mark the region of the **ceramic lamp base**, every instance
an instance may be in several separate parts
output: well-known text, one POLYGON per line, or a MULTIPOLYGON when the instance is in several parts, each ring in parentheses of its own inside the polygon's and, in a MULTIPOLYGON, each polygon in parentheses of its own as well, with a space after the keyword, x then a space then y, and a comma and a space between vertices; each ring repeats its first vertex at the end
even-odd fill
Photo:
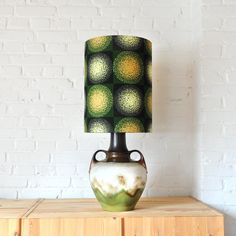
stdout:
POLYGON ((95 152, 92 159, 89 170, 90 176, 90 180, 91 186, 94 192, 97 199, 100 203, 103 209, 107 211, 128 211, 133 210, 136 204, 141 196, 146 184, 147 176, 147 170, 144 158, 141 152, 137 150, 128 151, 126 144, 125 133, 111 133, 111 139, 110 146, 108 151, 103 150, 99 150, 95 152), (97 160, 96 156, 98 152, 102 152, 106 154, 106 158, 104 160, 100 161, 97 160), (131 159, 131 155, 134 151, 140 154, 140 159, 136 161, 131 159))
POLYGON ((90 172, 90 179, 91 185, 97 199, 100 203, 103 209, 107 211, 128 211, 133 210, 136 204, 141 196, 143 191, 145 187, 147 176, 146 170, 143 166, 138 163, 132 162, 127 163, 105 162, 99 162, 93 166, 90 172))

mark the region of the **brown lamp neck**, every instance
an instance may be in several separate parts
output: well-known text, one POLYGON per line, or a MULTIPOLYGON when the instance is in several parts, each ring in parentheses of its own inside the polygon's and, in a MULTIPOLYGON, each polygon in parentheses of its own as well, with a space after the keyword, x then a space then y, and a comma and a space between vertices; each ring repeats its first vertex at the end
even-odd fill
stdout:
POLYGON ((111 133, 110 140, 110 146, 108 150, 108 151, 113 152, 128 152, 128 150, 126 144, 126 133, 111 133))
POLYGON ((107 161, 110 162, 130 162, 129 153, 129 152, 126 145, 126 138, 125 133, 111 133, 110 140, 110 146, 107 152, 107 157, 108 155, 107 161))

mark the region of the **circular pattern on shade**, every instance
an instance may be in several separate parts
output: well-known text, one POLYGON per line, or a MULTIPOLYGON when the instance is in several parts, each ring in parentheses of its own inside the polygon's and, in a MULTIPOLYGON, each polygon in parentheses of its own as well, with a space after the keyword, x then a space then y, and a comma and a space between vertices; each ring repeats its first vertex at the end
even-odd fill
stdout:
POLYGON ((152 83, 152 64, 150 60, 147 62, 146 69, 147 67, 146 75, 148 80, 151 85, 152 83))
POLYGON ((124 52, 119 53, 116 57, 113 64, 113 71, 119 81, 130 84, 136 84, 139 82, 143 75, 143 63, 138 53, 127 51, 122 51, 124 52))
POLYGON ((111 91, 109 88, 103 85, 94 85, 89 89, 87 97, 87 107, 89 114, 93 117, 101 117, 106 115, 111 109, 113 101, 113 99, 111 91))
POLYGON ((115 128, 115 132, 126 132, 131 133, 144 132, 144 128, 142 123, 139 119, 132 117, 127 117, 129 118, 124 118, 122 119, 116 124, 115 128))
POLYGON ((152 45, 151 41, 147 40, 145 42, 145 46, 147 51, 150 57, 151 55, 152 57, 152 45))
POLYGON ((100 83, 104 82, 109 79, 110 76, 112 72, 112 62, 110 58, 110 57, 105 54, 101 53, 99 53, 90 57, 88 64, 88 72, 89 80, 93 83, 100 83))
POLYGON ((114 38, 116 45, 125 50, 136 50, 141 47, 142 43, 142 42, 141 38, 133 36, 127 36, 121 35, 114 38))
POLYGON ((152 91, 153 90, 149 89, 146 91, 145 98, 145 109, 147 113, 150 118, 152 117, 152 91))
POLYGON ((112 132, 150 132, 152 121, 152 92, 152 64, 151 42, 147 39, 135 36, 119 35, 111 35, 92 38, 86 41, 85 50, 85 67, 84 71, 85 75, 85 111, 84 115, 85 121, 85 132, 101 133, 112 132))
POLYGON ((98 119, 92 119, 89 121, 88 128, 88 132, 95 133, 107 133, 112 132, 112 127, 110 123, 105 119, 101 118, 96 118, 98 119))
POLYGON ((142 98, 142 94, 140 90, 136 87, 131 85, 123 85, 125 86, 121 86, 116 92, 115 97, 115 102, 114 100, 116 110, 120 113, 125 116, 136 116, 141 112, 143 107, 142 98))
POLYGON ((110 36, 100 36, 102 37, 97 37, 90 40, 89 40, 87 44, 90 51, 93 52, 98 52, 103 50, 107 48, 109 45, 112 39, 112 37, 110 36))

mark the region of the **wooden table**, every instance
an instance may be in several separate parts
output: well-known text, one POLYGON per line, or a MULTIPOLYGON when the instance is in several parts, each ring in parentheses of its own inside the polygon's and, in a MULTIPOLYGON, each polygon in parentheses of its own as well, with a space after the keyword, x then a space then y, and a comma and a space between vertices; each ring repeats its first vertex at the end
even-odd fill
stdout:
MULTIPOLYGON (((11 233, 20 229, 21 236, 224 236, 224 230, 223 215, 217 211, 191 197, 160 197, 158 198, 144 198, 140 200, 135 210, 128 212, 107 212, 103 211, 95 199, 73 199, 49 200, 43 199, 35 201, 18 201, 20 206, 25 206, 24 210, 18 214, 19 221, 18 226, 13 226, 14 230, 2 231, 7 233, 2 234, 1 228, 5 226, 0 225, 0 236, 17 236, 11 233), (27 206, 29 207, 26 211, 27 206)), ((6 209, 2 212, 0 207, 0 216, 6 215, 11 216, 6 209)), ((9 229, 11 225, 9 220, 6 226, 9 229)), ((9 201, 5 201, 7 206, 9 201)), ((13 217, 16 219, 17 214, 13 217)))

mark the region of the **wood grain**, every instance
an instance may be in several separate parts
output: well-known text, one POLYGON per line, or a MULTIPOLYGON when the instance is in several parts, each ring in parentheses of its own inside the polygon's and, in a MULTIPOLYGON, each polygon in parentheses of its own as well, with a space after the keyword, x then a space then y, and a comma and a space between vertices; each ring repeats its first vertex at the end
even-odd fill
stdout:
POLYGON ((87 217, 138 217, 175 216, 222 216, 222 214, 202 203, 191 197, 167 197, 165 198, 144 198, 140 200, 136 207, 135 211, 123 212, 106 212, 102 210, 98 202, 94 199, 77 199, 43 200, 34 210, 29 217, 32 218, 48 218, 65 217, 63 218, 72 217, 80 218, 87 217))
POLYGON ((153 217, 136 218, 130 217, 132 218, 125 218, 124 229, 124 236, 144 236, 142 235, 149 236, 224 236, 224 227, 222 217, 217 216, 215 217, 191 217, 159 217, 151 218, 153 217))
POLYGON ((68 218, 64 219, 60 218, 55 219, 53 218, 48 219, 42 218, 44 219, 24 219, 22 226, 22 235, 25 236, 96 236, 122 236, 121 231, 122 230, 121 225, 121 219, 119 218, 68 218))

